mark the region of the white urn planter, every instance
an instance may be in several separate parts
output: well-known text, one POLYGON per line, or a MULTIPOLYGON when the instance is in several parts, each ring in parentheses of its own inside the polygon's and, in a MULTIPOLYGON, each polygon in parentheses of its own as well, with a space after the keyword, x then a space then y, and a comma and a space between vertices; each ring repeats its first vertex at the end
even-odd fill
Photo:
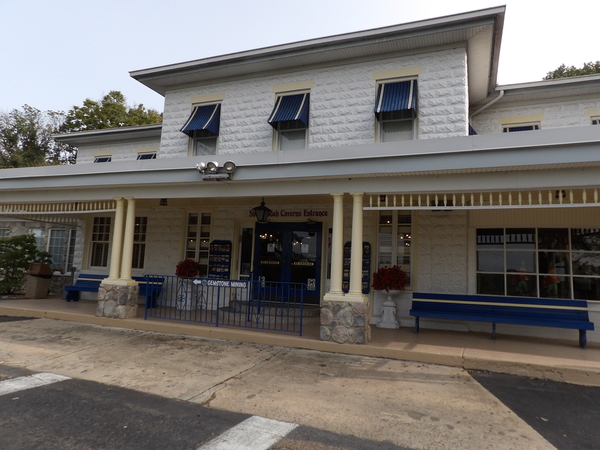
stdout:
POLYGON ((381 319, 377 322, 376 326, 379 328, 385 328, 396 329, 400 328, 400 324, 396 319, 397 306, 395 301, 392 297, 400 293, 400 290, 389 290, 387 293, 387 300, 384 301, 382 305, 382 314, 381 319))

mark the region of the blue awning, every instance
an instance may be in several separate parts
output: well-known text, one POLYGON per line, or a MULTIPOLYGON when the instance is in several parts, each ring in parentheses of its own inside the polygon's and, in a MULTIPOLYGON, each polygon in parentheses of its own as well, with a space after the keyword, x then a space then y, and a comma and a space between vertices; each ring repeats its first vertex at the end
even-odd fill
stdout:
POLYGON ((220 104, 213 104, 211 105, 195 106, 190 116, 185 124, 180 131, 191 137, 193 136, 193 132, 197 130, 206 130, 217 136, 219 135, 220 113, 220 104))
POLYGON ((309 103, 310 97, 310 93, 305 93, 303 94, 281 96, 277 98, 274 108, 267 122, 275 128, 278 123, 298 120, 308 128, 309 103))
POLYGON ((410 80, 400 82, 379 84, 374 111, 375 115, 379 118, 379 113, 386 112, 391 112, 407 110, 415 110, 417 101, 417 80, 410 80))

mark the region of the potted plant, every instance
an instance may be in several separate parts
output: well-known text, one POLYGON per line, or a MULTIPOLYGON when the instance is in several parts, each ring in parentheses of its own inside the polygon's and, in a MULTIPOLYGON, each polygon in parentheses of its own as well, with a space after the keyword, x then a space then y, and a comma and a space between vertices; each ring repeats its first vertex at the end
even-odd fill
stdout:
POLYGON ((409 276, 398 266, 396 265, 390 268, 386 267, 381 268, 373 274, 373 282, 372 287, 376 290, 385 290, 389 295, 391 291, 399 291, 404 290, 409 281, 409 276))
POLYGON ((188 259, 181 261, 177 264, 175 274, 180 277, 194 277, 198 275, 199 267, 199 263, 191 259, 188 259))
POLYGON ((399 328, 400 324, 396 319, 396 304, 391 296, 404 290, 409 281, 409 276, 400 267, 396 265, 390 268, 383 267, 373 274, 373 282, 372 287, 376 290, 382 291, 385 290, 387 294, 387 298, 382 305, 382 319, 377 323, 377 327, 382 328, 399 328))

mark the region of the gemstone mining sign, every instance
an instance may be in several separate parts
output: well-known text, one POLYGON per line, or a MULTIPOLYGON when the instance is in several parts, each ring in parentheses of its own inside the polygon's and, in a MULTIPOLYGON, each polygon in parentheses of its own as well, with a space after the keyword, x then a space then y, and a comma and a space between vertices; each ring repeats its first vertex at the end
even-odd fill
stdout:
POLYGON ((202 278, 198 278, 193 280, 194 285, 210 286, 214 287, 237 288, 244 288, 244 289, 248 288, 248 281, 242 280, 230 280, 218 279, 202 278))

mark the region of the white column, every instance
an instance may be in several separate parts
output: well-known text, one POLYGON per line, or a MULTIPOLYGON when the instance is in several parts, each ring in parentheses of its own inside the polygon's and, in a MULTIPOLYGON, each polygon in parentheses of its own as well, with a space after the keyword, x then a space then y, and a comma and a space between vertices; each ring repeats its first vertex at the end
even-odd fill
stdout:
POLYGON ((343 225, 343 207, 344 193, 332 193, 334 203, 333 208, 332 250, 331 253, 331 282, 329 292, 324 295, 324 300, 340 300, 344 295, 342 288, 343 256, 343 236, 344 232, 343 225))
POLYGON ((123 247, 121 265, 121 272, 120 281, 129 284, 134 284, 131 277, 132 269, 132 263, 133 249, 135 225, 135 199, 131 198, 127 198, 127 210, 123 243, 123 247))
POLYGON ((345 297, 345 301, 361 301, 366 302, 367 298, 362 293, 362 266, 363 244, 363 193, 351 193, 353 200, 352 223, 351 252, 350 284, 348 293, 345 297))
POLYGON ((124 208, 124 199, 119 197, 116 201, 115 221, 112 242, 112 246, 110 262, 110 270, 108 279, 105 281, 116 281, 120 277, 121 257, 123 238, 124 208))

